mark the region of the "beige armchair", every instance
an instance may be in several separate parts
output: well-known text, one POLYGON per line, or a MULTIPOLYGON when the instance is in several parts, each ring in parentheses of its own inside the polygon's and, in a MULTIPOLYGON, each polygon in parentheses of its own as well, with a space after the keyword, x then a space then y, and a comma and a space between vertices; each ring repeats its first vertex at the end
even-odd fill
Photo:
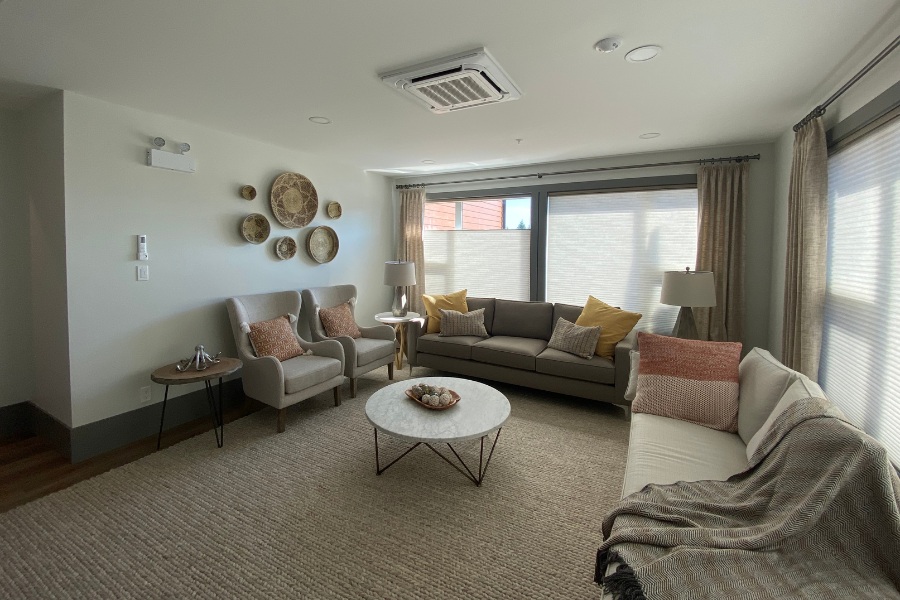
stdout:
POLYGON ((247 396, 276 408, 278 412, 277 429, 279 433, 284 432, 286 407, 333 388, 335 407, 341 404, 341 386, 344 381, 344 352, 341 344, 335 341, 308 342, 297 334, 297 321, 293 319, 292 328, 303 350, 312 350, 313 354, 291 358, 282 362, 271 356, 257 357, 250 343, 249 336, 242 328, 242 324, 263 321, 286 315, 293 315, 299 318, 301 303, 300 295, 296 290, 263 294, 233 297, 225 300, 239 357, 243 363, 242 376, 243 390, 247 396))
POLYGON ((309 288, 302 291, 303 306, 313 341, 333 339, 339 341, 344 350, 345 360, 345 374, 351 380, 351 397, 355 398, 357 393, 357 376, 387 364, 389 379, 393 379, 393 365, 396 342, 394 329, 386 324, 368 327, 358 326, 363 337, 355 339, 348 336, 328 337, 318 313, 321 308, 332 308, 348 301, 355 321, 355 308, 357 297, 356 286, 347 284, 325 287, 309 288))

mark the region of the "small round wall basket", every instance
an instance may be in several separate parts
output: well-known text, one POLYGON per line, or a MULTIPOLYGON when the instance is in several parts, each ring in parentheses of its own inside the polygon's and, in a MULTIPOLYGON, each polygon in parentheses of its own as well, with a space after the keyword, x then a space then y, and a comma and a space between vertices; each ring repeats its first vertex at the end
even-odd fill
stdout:
POLYGON ((240 193, 243 198, 249 201, 254 200, 257 195, 257 191, 253 186, 249 185, 244 185, 246 186, 241 187, 240 193))
POLYGON ((282 260, 286 260, 294 257, 297 250, 297 244, 294 239, 288 236, 284 236, 277 240, 275 246, 275 254, 282 260))
POLYGON ((244 218, 241 224, 241 233, 245 240, 254 244, 259 244, 265 241, 270 236, 271 228, 269 221, 264 215, 257 213, 253 213, 244 218))
POLYGON ((329 262, 334 259, 338 251, 339 245, 338 237, 332 228, 325 226, 320 226, 313 229, 309 234, 306 241, 307 251, 310 257, 320 264, 329 262))
POLYGON ((337 219, 341 217, 342 213, 342 208, 340 203, 336 202, 330 202, 327 206, 327 215, 333 219, 337 219))

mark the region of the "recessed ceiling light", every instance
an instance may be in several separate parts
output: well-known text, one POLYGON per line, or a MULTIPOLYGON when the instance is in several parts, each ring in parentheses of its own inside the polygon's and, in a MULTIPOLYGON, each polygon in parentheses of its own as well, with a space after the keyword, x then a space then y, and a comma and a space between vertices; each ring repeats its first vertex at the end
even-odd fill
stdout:
POLYGON ((426 159, 421 161, 423 165, 424 164, 430 165, 436 163, 436 161, 431 159, 426 159))
POLYGON ((318 116, 314 116, 309 118, 312 123, 326 125, 332 123, 331 119, 324 117, 318 116))
POLYGON ((651 139, 659 137, 662 134, 655 132, 649 132, 639 135, 640 140, 641 139, 651 139))
POLYGON ((645 62, 650 60, 657 56, 661 51, 661 47, 656 45, 648 45, 636 48, 630 51, 626 54, 625 59, 630 62, 645 62))

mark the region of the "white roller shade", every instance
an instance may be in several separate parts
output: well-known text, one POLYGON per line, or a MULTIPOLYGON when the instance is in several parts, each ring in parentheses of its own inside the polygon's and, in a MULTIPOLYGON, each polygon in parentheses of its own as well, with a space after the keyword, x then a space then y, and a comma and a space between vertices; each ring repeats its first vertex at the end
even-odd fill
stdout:
POLYGON ((900 119, 894 119, 833 155, 829 160, 829 194, 828 267, 823 339, 819 378, 826 395, 864 430, 887 446, 895 465, 900 465, 900 119))

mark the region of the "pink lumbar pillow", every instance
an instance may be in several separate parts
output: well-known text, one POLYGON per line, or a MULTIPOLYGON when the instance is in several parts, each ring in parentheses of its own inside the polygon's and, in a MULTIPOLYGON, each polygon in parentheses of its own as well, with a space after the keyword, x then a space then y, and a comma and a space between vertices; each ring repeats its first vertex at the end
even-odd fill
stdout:
POLYGON ((638 341, 640 356, 636 395, 632 405, 633 412, 648 413, 677 419, 729 432, 738 432, 739 367, 742 344, 734 342, 710 342, 684 339, 639 332, 638 341))

